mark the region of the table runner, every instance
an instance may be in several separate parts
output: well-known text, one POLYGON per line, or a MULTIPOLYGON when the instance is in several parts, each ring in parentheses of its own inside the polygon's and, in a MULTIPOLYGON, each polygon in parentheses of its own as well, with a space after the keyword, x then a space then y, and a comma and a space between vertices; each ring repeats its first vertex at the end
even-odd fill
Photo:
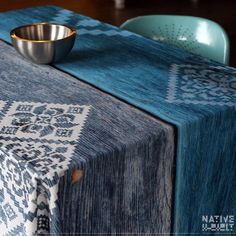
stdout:
POLYGON ((78 36, 72 53, 63 61, 54 66, 72 74, 134 105, 176 125, 178 129, 178 146, 176 164, 176 181, 174 221, 174 231, 181 233, 198 233, 202 231, 202 215, 235 215, 236 211, 235 196, 235 155, 236 151, 235 138, 235 104, 236 98, 235 87, 236 73, 235 69, 210 61, 169 46, 146 39, 131 33, 72 12, 67 10, 52 6, 24 9, 0 14, 0 36, 5 40, 9 41, 9 30, 14 27, 26 23, 41 21, 53 21, 70 24, 78 28, 78 36))
POLYGON ((39 66, 22 59, 12 47, 0 41, 0 82, 1 86, 0 97, 0 219, 1 235, 30 235, 35 233, 44 235, 49 232, 56 235, 63 233, 89 235, 97 233, 139 233, 170 232, 173 177, 174 135, 172 127, 97 90, 49 66, 39 66), (71 177, 75 174, 81 179, 76 183, 72 183, 71 177))

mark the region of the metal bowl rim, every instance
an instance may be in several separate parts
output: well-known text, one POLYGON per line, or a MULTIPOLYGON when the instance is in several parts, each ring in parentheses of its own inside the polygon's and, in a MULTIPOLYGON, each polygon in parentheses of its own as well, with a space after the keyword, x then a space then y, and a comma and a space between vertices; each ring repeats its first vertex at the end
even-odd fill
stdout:
POLYGON ((30 42, 41 43, 50 42, 54 42, 66 39, 74 35, 76 35, 76 29, 73 27, 69 25, 57 23, 41 22, 37 23, 35 23, 24 25, 17 27, 12 30, 11 30, 10 34, 11 38, 18 40, 30 42), (17 30, 26 27, 32 26, 35 25, 56 25, 63 26, 71 30, 71 31, 70 35, 61 39, 51 40, 33 40, 22 38, 16 35, 15 32, 17 30))

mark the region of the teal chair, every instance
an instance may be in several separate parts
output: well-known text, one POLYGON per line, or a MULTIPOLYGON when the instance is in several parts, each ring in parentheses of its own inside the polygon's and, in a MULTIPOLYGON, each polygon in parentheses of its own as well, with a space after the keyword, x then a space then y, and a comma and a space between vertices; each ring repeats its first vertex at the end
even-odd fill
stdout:
POLYGON ((210 20, 202 18, 196 17, 186 16, 164 15, 149 15, 147 16, 142 16, 131 19, 122 24, 121 28, 144 36, 151 39, 169 44, 171 44, 188 51, 202 56, 224 64, 229 64, 229 42, 228 37, 226 33, 222 27, 216 23, 210 20))

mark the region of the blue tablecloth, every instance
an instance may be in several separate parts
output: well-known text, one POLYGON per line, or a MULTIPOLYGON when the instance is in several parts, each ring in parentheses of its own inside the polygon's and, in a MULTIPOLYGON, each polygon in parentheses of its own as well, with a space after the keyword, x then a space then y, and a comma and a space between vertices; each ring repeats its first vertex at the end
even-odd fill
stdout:
POLYGON ((13 11, 0 14, 0 35, 4 40, 9 41, 9 30, 17 26, 27 23, 43 21, 53 21, 70 24, 78 28, 78 36, 72 53, 62 62, 55 64, 56 67, 77 77, 133 105, 177 126, 178 129, 174 202, 174 232, 181 233, 198 233, 208 229, 202 227, 202 217, 206 215, 236 215, 236 189, 235 185, 236 173, 236 147, 235 143, 236 131, 235 119, 236 113, 236 70, 199 57, 169 46, 146 39, 131 33, 72 12, 67 10, 52 6, 47 6, 13 11))
POLYGON ((120 232, 125 233, 166 232, 170 231, 172 194, 173 186, 172 178, 174 170, 174 136, 172 127, 83 83, 49 66, 39 66, 22 59, 12 47, 0 41, 0 176, 0 235, 44 235, 49 233, 53 235, 67 234, 87 234, 120 232))

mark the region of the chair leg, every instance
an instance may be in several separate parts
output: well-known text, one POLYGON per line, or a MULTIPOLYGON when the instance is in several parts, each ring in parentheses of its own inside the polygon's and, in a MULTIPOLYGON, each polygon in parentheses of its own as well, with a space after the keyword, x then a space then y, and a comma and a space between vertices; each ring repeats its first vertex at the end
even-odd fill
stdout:
POLYGON ((125 6, 125 0, 115 0, 115 7, 118 9, 123 9, 125 6))

